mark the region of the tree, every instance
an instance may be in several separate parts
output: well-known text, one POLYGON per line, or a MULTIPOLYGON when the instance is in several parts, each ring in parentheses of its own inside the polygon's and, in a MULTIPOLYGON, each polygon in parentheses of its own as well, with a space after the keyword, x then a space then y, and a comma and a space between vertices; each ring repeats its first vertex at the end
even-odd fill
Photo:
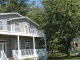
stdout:
POLYGON ((0 12, 17 12, 23 15, 26 15, 26 12, 29 12, 30 4, 29 6, 28 0, 0 0, 1 4, 0 3, 1 8, 0 6, 0 12))
POLYGON ((53 51, 54 48, 58 49, 58 50, 63 52, 66 53, 67 57, 70 57, 70 54, 71 42, 74 40, 72 39, 79 35, 80 28, 79 30, 80 25, 79 27, 80 23, 78 17, 80 17, 79 14, 80 10, 79 12, 80 8, 79 10, 79 3, 78 5, 79 0, 42 0, 43 8, 44 6, 44 11, 46 14, 44 18, 46 21, 44 28, 45 34, 46 32, 47 42, 50 44, 48 45, 51 51, 51 48, 53 51))
POLYGON ((36 22, 41 26, 43 22, 43 17, 44 11, 43 13, 43 8, 39 6, 32 5, 30 8, 30 12, 27 12, 26 16, 27 16, 36 22))

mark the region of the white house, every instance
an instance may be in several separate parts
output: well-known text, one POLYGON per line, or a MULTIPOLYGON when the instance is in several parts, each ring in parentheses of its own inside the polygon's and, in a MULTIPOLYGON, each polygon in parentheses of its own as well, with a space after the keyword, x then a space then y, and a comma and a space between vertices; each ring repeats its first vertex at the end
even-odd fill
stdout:
POLYGON ((8 60, 8 58, 13 57, 14 59, 15 60, 23 60, 27 58, 31 58, 35 60, 35 59, 38 60, 38 58, 43 57, 41 58, 45 58, 47 57, 46 44, 46 40, 44 32, 40 30, 38 30, 38 26, 40 26, 35 22, 27 17, 25 17, 21 15, 18 13, 0 13, 0 60, 8 60))

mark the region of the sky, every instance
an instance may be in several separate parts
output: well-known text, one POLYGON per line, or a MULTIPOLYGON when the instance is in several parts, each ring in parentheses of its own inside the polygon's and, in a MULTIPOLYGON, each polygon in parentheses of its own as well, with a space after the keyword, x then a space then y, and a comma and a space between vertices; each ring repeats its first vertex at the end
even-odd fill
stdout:
POLYGON ((29 2, 36 1, 36 5, 37 5, 41 6, 41 2, 40 1, 42 0, 29 0, 29 2))

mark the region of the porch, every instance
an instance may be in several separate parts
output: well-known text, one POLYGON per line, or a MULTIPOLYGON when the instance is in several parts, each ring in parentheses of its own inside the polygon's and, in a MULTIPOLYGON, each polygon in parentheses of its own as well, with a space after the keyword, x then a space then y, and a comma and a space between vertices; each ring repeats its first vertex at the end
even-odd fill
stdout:
POLYGON ((17 46, 18 46, 18 50, 13 50, 12 53, 14 59, 17 60, 23 60, 28 58, 32 58, 33 59, 34 57, 34 60, 38 60, 40 58, 45 58, 43 59, 47 58, 46 43, 46 39, 44 37, 44 41, 45 45, 44 43, 44 48, 39 49, 41 48, 36 49, 35 37, 33 37, 33 46, 32 44, 33 48, 34 49, 20 49, 19 36, 18 34, 17 39, 17 43, 18 41, 17 46))
MULTIPOLYGON (((26 59, 26 58, 35 58, 38 59, 39 57, 44 57, 44 58, 47 57, 47 54, 46 54, 46 39, 42 37, 35 37, 33 36, 33 37, 28 37, 28 36, 19 36, 19 35, 15 36, 14 35, 0 35, 0 50, 3 50, 4 51, 4 54, 3 54, 4 56, 8 57, 8 58, 13 57, 15 60, 26 59), (17 59, 17 58, 19 58, 17 59), (41 45, 42 44, 42 45, 41 45), (5 55, 4 54, 5 54, 5 55)), ((1 54, 0 56, 2 56, 1 54)))
POLYGON ((18 50, 13 50, 13 56, 15 60, 17 60, 21 59, 21 60, 29 58, 35 58, 39 59, 41 57, 46 58, 47 57, 46 50, 47 49, 35 49, 36 53, 35 55, 34 53, 34 49, 21 49, 23 50, 19 50, 20 56, 18 56, 18 50))

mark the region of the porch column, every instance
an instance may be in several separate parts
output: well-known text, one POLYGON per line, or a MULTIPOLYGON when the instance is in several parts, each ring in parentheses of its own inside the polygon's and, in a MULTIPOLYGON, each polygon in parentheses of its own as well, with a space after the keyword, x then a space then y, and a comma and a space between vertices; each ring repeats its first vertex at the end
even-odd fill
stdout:
POLYGON ((18 57, 21 57, 20 45, 19 42, 19 35, 17 36, 18 48, 18 57))
POLYGON ((35 37, 33 37, 33 45, 34 55, 36 55, 35 43, 35 37))
POLYGON ((45 48, 47 51, 46 44, 46 37, 44 38, 45 42, 45 48))
POLYGON ((45 50, 46 56, 45 56, 47 59, 47 48, 46 41, 46 37, 44 37, 45 43, 45 50))

